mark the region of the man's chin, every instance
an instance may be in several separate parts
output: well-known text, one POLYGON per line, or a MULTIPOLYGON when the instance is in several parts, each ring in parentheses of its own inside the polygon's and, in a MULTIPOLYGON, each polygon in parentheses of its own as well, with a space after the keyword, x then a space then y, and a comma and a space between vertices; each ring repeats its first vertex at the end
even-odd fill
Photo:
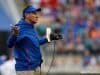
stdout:
POLYGON ((38 22, 32 22, 32 24, 36 24, 38 22))

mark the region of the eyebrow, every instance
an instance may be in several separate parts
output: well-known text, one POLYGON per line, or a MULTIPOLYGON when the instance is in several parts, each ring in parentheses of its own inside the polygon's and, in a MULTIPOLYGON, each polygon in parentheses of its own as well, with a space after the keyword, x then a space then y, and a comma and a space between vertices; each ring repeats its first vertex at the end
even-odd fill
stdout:
POLYGON ((32 12, 30 13, 36 14, 36 12, 32 12))

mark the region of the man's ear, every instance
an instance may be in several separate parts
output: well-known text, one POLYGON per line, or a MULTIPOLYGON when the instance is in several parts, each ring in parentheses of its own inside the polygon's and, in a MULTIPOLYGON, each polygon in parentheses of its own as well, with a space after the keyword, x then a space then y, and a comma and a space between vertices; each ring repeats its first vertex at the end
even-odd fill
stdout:
POLYGON ((30 14, 25 14, 25 17, 28 18, 30 14))

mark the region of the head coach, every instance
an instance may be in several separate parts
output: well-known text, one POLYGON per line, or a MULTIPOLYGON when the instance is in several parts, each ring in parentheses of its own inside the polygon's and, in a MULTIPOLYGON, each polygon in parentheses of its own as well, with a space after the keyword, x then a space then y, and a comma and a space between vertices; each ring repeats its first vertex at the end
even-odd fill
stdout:
POLYGON ((41 67, 42 60, 42 56, 40 50, 40 45, 47 43, 49 39, 49 43, 50 41, 56 39, 56 40, 59 38, 53 35, 53 38, 52 39, 49 37, 49 34, 47 34, 48 36, 45 38, 39 38, 38 35, 35 30, 34 25, 36 23, 37 23, 39 15, 38 16, 38 12, 42 11, 41 10, 41 8, 36 8, 31 5, 28 6, 23 10, 23 18, 21 18, 19 22, 15 25, 14 24, 11 28, 11 32, 7 40, 7 44, 9 48, 12 48, 12 46, 14 50, 13 51, 14 57, 16 61, 15 67, 16 73, 18 75, 36 75, 37 72, 39 72, 39 68, 41 67))

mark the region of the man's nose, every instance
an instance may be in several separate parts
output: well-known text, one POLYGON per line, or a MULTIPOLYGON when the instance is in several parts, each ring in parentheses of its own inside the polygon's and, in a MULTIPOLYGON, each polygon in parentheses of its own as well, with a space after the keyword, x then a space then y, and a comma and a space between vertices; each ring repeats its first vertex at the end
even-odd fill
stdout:
POLYGON ((38 18, 38 16, 35 17, 38 18))
POLYGON ((36 17, 38 18, 39 16, 37 13, 36 17))

